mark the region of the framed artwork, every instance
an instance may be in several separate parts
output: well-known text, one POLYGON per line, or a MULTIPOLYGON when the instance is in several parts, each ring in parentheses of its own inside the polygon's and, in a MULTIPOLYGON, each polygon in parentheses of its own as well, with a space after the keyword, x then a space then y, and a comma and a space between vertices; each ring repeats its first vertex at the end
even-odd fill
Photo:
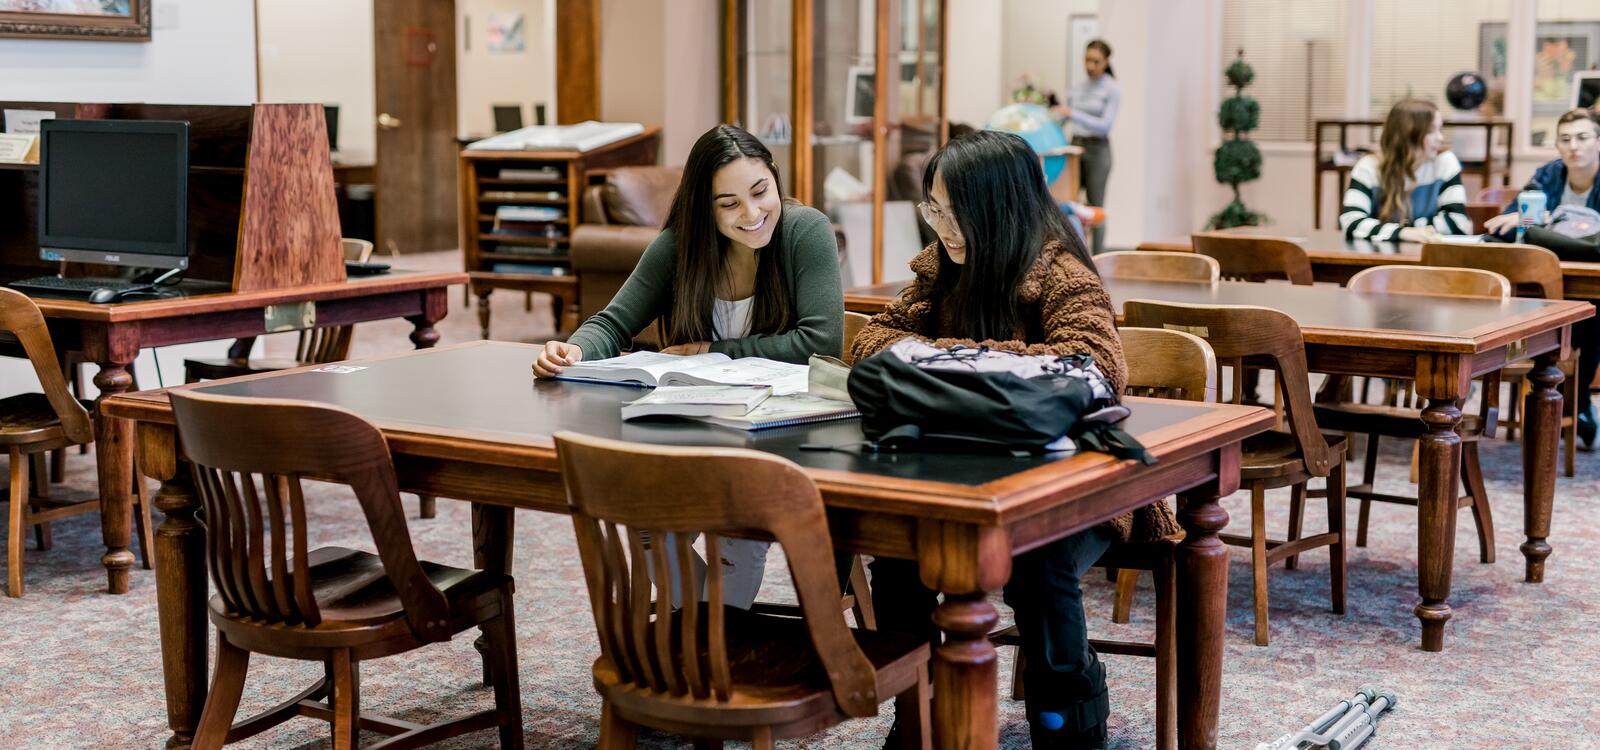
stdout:
POLYGON ((525 36, 523 15, 519 13, 489 13, 487 25, 487 50, 492 53, 520 53, 525 51, 525 36))
MULTIPOLYGON (((1573 73, 1591 69, 1600 63, 1600 22, 1538 22, 1536 29, 1532 110, 1535 115, 1559 114, 1569 108, 1572 98, 1573 73)), ((1480 23, 1479 71, 1493 83, 1505 80, 1507 49, 1507 25, 1503 22, 1480 23)))
MULTIPOLYGON (((1070 14, 1068 22, 1068 69, 1066 79, 1069 90, 1087 79, 1083 66, 1084 55, 1088 42, 1099 36, 1098 16, 1093 14, 1070 14)), ((1063 100, 1067 92, 1062 92, 1063 100)))
POLYGON ((118 41, 147 41, 151 38, 150 0, 0 0, 0 37, 18 37, 118 41))

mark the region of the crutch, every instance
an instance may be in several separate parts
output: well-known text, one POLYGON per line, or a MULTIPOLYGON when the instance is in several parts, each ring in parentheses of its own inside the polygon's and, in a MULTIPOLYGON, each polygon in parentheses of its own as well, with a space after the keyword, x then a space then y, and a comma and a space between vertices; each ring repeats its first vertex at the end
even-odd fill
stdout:
POLYGON ((1300 750, 1304 748, 1326 748, 1330 750, 1355 750, 1375 733, 1378 716, 1397 705, 1397 698, 1393 692, 1365 685, 1355 696, 1344 700, 1297 732, 1285 735, 1274 741, 1258 744, 1255 750, 1300 750))

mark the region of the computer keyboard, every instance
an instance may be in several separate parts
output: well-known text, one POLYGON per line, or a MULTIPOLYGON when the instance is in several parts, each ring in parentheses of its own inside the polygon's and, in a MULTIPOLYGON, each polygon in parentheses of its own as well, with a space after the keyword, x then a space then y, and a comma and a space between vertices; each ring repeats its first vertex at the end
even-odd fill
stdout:
POLYGON ((148 285, 124 279, 112 279, 106 278, 45 276, 14 281, 7 286, 25 293, 38 293, 58 296, 87 297, 96 289, 109 289, 120 292, 130 289, 147 287, 148 285))

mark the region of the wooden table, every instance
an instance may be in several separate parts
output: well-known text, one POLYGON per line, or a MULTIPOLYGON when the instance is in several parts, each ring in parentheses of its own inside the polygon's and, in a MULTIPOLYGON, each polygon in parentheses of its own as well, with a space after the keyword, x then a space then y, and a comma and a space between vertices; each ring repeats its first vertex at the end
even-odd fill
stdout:
MULTIPOLYGON (((144 348, 269 334, 266 317, 278 312, 300 320, 303 311, 313 311, 315 325, 340 325, 402 317, 414 324, 411 340, 418 348, 429 348, 439 339, 433 325, 447 314, 447 287, 467 282, 464 272, 427 273, 399 271, 332 284, 241 293, 226 292, 187 297, 99 305, 76 299, 35 298, 48 323, 53 341, 59 350, 82 352, 86 360, 100 365, 93 381, 100 391, 97 406, 133 385, 129 367, 144 348)), ((103 537, 107 550, 101 561, 107 569, 110 594, 126 593, 134 555, 129 551, 132 502, 127 488, 132 469, 132 434, 125 420, 97 418, 95 436, 103 537)))
MULTIPOLYGON (((802 443, 846 444, 862 440, 858 420, 847 420, 751 434, 697 423, 622 423, 618 406, 639 391, 615 386, 532 380, 530 368, 539 347, 499 342, 472 343, 360 362, 368 369, 348 374, 319 373, 311 368, 190 386, 214 393, 307 399, 341 405, 376 423, 390 444, 402 489, 472 501, 481 562, 509 571, 511 546, 484 524, 509 525, 512 508, 566 513, 566 500, 550 435, 562 429, 649 443, 753 447, 783 456, 803 466, 823 491, 834 543, 857 552, 920 560, 922 581, 946 594, 934 617, 946 638, 935 654, 938 744, 947 748, 994 748, 997 742, 996 652, 987 639, 998 615, 986 597, 1008 581, 1013 556, 1174 493, 1188 498, 1180 519, 1188 534, 1178 551, 1180 736, 1183 748, 1216 747, 1228 554, 1216 535, 1229 517, 1216 501, 1237 489, 1240 440, 1271 425, 1271 413, 1254 407, 1136 399, 1127 428, 1159 459, 1151 467, 1097 453, 1035 457, 946 454, 858 454, 799 450, 802 443)), ((106 413, 138 422, 141 470, 163 482, 157 504, 165 515, 157 536, 159 606, 169 721, 180 746, 192 736, 206 693, 206 575, 196 499, 189 472, 180 469, 166 392, 148 391, 114 397, 105 404, 106 413)))
MULTIPOLYGON (((1104 281, 1117 310, 1130 298, 1210 305, 1253 305, 1274 308, 1292 316, 1302 329, 1310 371, 1330 374, 1384 377, 1415 381, 1418 393, 1429 400, 1421 416, 1429 431, 1420 439, 1418 576, 1421 601, 1414 610, 1421 623, 1423 650, 1442 651, 1451 577, 1461 443, 1455 429, 1463 414, 1455 403, 1467 397, 1472 379, 1497 370, 1509 363, 1533 357, 1537 364, 1529 376, 1534 389, 1524 402, 1531 426, 1524 441, 1525 581, 1538 583, 1543 579, 1557 467, 1556 457, 1562 398, 1557 388, 1564 377, 1555 363, 1570 353, 1572 323, 1594 315, 1592 306, 1582 302, 1521 299, 1498 300, 1352 292, 1338 287, 1236 282, 1201 283, 1108 279, 1104 281)), ((846 309, 870 314, 882 310, 909 281, 845 290, 846 309)))
MULTIPOLYGON (((1255 227, 1242 227, 1228 231, 1249 236, 1280 237, 1294 242, 1304 248, 1311 263, 1315 281, 1343 284, 1353 275, 1363 269, 1379 265, 1421 265, 1421 244, 1405 242, 1375 242, 1364 240, 1347 240, 1341 231, 1334 229, 1305 232, 1255 227)), ((1565 299, 1600 301, 1600 263, 1562 261, 1563 289, 1565 299)), ((1191 240, 1185 237, 1148 245, 1153 249, 1169 246, 1173 249, 1192 249, 1191 240)))

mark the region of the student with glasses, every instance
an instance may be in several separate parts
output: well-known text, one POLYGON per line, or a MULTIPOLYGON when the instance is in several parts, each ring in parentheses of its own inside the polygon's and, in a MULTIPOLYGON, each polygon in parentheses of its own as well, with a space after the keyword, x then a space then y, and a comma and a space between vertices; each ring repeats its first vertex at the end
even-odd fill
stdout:
MULTIPOLYGON (((1542 191, 1546 196, 1546 213, 1564 205, 1580 206, 1600 212, 1600 189, 1595 188, 1600 171, 1600 122, 1592 111, 1574 108, 1557 119, 1556 144, 1559 158, 1540 166, 1524 189, 1542 191)), ((1578 436, 1584 449, 1592 449, 1599 424, 1588 387, 1600 365, 1600 324, 1592 317, 1573 325, 1573 338, 1578 349, 1578 436)), ((1485 230, 1509 241, 1521 220, 1515 200, 1500 215, 1485 222, 1485 230)))
MULTIPOLYGON (((861 329, 851 347, 857 359, 876 353, 907 337, 919 337, 941 348, 961 344, 1035 355, 1089 354, 1118 390, 1125 384, 1126 368, 1109 298, 1093 266, 1087 247, 1066 225, 1046 186, 1038 157, 1019 136, 996 131, 978 131, 953 139, 931 158, 922 179, 927 199, 918 209, 939 237, 910 262, 916 279, 900 297, 861 329)), ((1004 600, 1013 608, 1027 665, 1024 675, 1027 714, 1034 748, 1104 748, 1109 705, 1104 669, 1088 642, 1079 580, 1115 539, 1157 539, 1178 529, 1166 505, 1157 504, 1016 556, 1004 600)), ((872 564, 872 593, 881 629, 939 636, 930 622, 938 596, 920 582, 916 561, 876 558, 872 564)), ((884 747, 897 747, 894 734, 884 747)))

